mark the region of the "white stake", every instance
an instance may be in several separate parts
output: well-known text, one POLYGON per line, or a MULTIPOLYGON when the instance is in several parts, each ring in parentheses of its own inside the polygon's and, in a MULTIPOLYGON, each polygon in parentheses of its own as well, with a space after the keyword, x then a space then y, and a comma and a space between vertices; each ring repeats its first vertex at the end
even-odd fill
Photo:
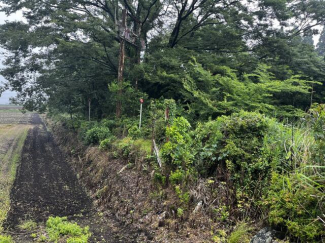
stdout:
POLYGON ((140 114, 139 127, 139 131, 141 129, 142 115, 142 107, 143 99, 140 99, 140 114))

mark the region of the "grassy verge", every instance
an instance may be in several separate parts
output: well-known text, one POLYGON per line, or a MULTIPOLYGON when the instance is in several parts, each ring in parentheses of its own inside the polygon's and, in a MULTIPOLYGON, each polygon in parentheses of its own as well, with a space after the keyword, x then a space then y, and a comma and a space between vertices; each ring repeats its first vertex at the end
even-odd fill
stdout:
POLYGON ((1 161, 0 168, 0 234, 3 230, 1 226, 6 217, 10 207, 10 191, 14 181, 16 174, 17 167, 19 162, 22 149, 30 126, 17 125, 9 127, 4 126, 0 128, 0 134, 6 134, 5 139, 1 139, 0 146, 1 161))

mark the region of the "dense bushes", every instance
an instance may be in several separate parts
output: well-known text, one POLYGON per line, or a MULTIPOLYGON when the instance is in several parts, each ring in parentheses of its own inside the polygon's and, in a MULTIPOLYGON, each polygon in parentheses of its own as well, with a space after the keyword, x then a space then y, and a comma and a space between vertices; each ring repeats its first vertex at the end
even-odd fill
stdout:
MULTIPOLYGON (((194 181, 204 180, 208 183, 221 182, 227 193, 226 201, 230 200, 226 206, 223 201, 212 210, 225 212, 222 222, 226 223, 234 219, 234 214, 238 219, 257 218, 263 215, 268 215, 268 222, 274 227, 287 231, 288 235, 303 242, 317 242, 325 236, 324 226, 321 221, 324 217, 324 186, 325 182, 324 151, 325 146, 323 141, 325 120, 322 108, 312 110, 303 123, 295 124, 284 124, 258 113, 241 111, 228 116, 222 116, 204 123, 196 123, 194 128, 185 117, 172 114, 171 119, 163 120, 164 105, 151 104, 152 110, 140 131, 136 120, 104 120, 99 123, 95 122, 73 122, 73 127, 87 144, 100 144, 100 149, 110 149, 113 156, 121 158, 127 158, 129 163, 141 157, 143 162, 149 161, 155 171, 153 178, 159 191, 171 184, 176 200, 175 204, 177 217, 182 218, 189 213, 190 207, 197 203, 190 193, 194 181), (156 138, 156 142, 161 149, 160 154, 164 165, 160 168, 152 155, 152 138, 156 138)), ((214 189, 211 184, 212 195, 216 196, 214 189)))
POLYGON ((85 137, 85 142, 88 144, 98 144, 105 139, 111 136, 111 134, 108 128, 106 127, 101 127, 95 126, 86 132, 85 137))
POLYGON ((181 167, 185 169, 187 167, 193 162, 193 154, 191 146, 192 146, 192 139, 189 133, 191 125, 184 117, 179 117, 174 120, 173 124, 169 127, 167 127, 166 134, 169 141, 164 144, 161 152, 165 162, 169 164, 174 169, 181 167))
MULTIPOLYGON (((287 126, 274 120, 257 113, 242 111, 230 116, 222 116, 213 121, 198 125, 194 132, 190 130, 190 126, 184 117, 176 118, 173 124, 167 128, 167 134, 169 141, 163 145, 162 153, 164 160, 173 170, 169 176, 169 181, 174 185, 179 183, 178 190, 186 184, 186 175, 190 172, 195 176, 193 167, 204 177, 216 177, 225 180, 228 186, 233 192, 234 201, 241 201, 243 197, 253 199, 249 206, 261 213, 262 209, 269 217, 269 221, 273 226, 287 231, 290 236, 304 242, 318 242, 325 234, 324 226, 320 220, 324 214, 324 177, 325 167, 320 164, 315 164, 315 156, 324 158, 324 153, 320 149, 315 133, 306 126, 300 128, 291 124, 287 126), (264 209, 262 205, 267 205, 264 209)), ((317 129, 318 133, 324 133, 323 129, 317 129)))
POLYGON ((197 154, 196 157, 196 165, 201 174, 205 176, 211 176, 216 173, 226 176, 228 175, 235 185, 237 189, 243 188, 249 196, 260 196, 263 189, 267 185, 271 172, 286 167, 285 152, 283 145, 283 140, 287 139, 288 129, 282 125, 257 113, 242 112, 229 116, 223 116, 214 121, 207 122, 198 126, 195 132, 195 142, 197 154))

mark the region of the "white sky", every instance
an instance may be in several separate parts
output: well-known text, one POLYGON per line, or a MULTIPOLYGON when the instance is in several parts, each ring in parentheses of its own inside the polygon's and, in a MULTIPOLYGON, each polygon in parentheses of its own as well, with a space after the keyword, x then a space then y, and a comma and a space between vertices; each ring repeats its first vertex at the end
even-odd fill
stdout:
MULTIPOLYGON (((0 12, 0 24, 4 24, 6 21, 21 20, 23 19, 21 12, 19 12, 15 14, 8 16, 4 15, 6 14, 2 12, 0 12)), ((15 92, 9 91, 4 91, 0 97, 0 104, 8 104, 9 102, 9 98, 15 96, 15 92)), ((0 68, 4 67, 3 66, 2 63, 3 59, 1 55, 0 58, 0 68)), ((5 79, 0 74, 0 83, 2 83, 5 79)), ((1 47, 0 50, 1 52, 1 47)))

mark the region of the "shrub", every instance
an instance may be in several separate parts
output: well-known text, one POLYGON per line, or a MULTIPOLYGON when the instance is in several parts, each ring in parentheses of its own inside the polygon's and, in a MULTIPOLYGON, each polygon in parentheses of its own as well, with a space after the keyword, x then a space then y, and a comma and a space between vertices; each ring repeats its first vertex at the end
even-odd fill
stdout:
POLYGON ((154 181, 157 183, 161 183, 159 184, 165 185, 166 179, 166 177, 161 174, 162 173, 156 172, 154 174, 154 181))
POLYGON ((109 128, 111 130, 117 126, 117 122, 115 120, 103 119, 100 121, 100 124, 101 126, 109 128))
POLYGON ((117 140, 114 144, 114 145, 119 153, 123 156, 126 157, 128 157, 131 151, 132 147, 132 146, 134 142, 130 137, 126 137, 120 140, 117 140))
POLYGON ((325 236, 325 229, 323 224, 318 219, 318 217, 323 217, 325 202, 324 198, 325 188, 318 183, 311 185, 310 178, 305 181, 306 177, 304 175, 295 173, 290 175, 280 175, 273 172, 271 184, 266 202, 266 205, 269 210, 269 222, 274 226, 286 229, 291 236, 298 239, 303 242, 320 242, 321 238, 325 236))
POLYGON ((169 139, 169 141, 163 145, 161 152, 163 158, 165 162, 166 162, 174 168, 181 168, 185 169, 192 164, 194 156, 192 152, 192 139, 190 133, 190 128, 191 126, 187 120, 183 117, 175 118, 173 124, 167 128, 166 134, 169 139))
POLYGON ((98 143, 106 138, 108 138, 112 135, 111 134, 108 128, 104 127, 99 127, 97 126, 92 128, 86 132, 85 141, 88 144, 98 144, 98 143))
POLYGON ((177 184, 181 183, 184 178, 184 172, 178 169, 176 171, 172 172, 171 173, 169 177, 170 182, 175 185, 176 184, 177 184))
POLYGON ((179 185, 176 185, 175 188, 176 195, 177 195, 181 203, 186 204, 184 205, 188 204, 190 197, 190 196, 189 192, 183 192, 179 185))
POLYGON ((80 124, 79 131, 78 129, 78 134, 81 140, 85 141, 86 139, 86 135, 87 131, 98 125, 98 123, 93 121, 81 121, 80 124))
POLYGON ((287 153, 283 144, 287 143, 289 147, 291 143, 291 130, 274 120, 257 113, 241 111, 242 112, 228 116, 219 117, 216 121, 211 121, 204 124, 199 124, 195 132, 196 160, 196 167, 201 174, 207 176, 213 175, 218 169, 223 173, 229 173, 231 179, 237 188, 243 188, 245 193, 251 196, 260 196, 267 187, 270 176, 272 171, 290 169, 289 163, 290 163, 287 153))
POLYGON ((100 143, 99 147, 101 150, 105 150, 110 148, 112 146, 112 142, 116 139, 114 136, 110 136, 110 137, 103 139, 105 140, 100 141, 100 143))
POLYGON ((325 152, 325 104, 313 104, 313 108, 309 110, 309 115, 308 113, 305 117, 307 122, 307 126, 311 127, 313 131, 313 135, 315 139, 317 142, 315 150, 316 150, 313 154, 313 160, 319 164, 324 164, 325 152))
POLYGON ((140 138, 141 134, 141 130, 139 129, 137 125, 135 125, 131 126, 128 130, 128 136, 132 138, 132 139, 136 139, 140 138))
POLYGON ((185 211, 181 208, 177 208, 177 217, 179 217, 179 218, 183 216, 184 212, 185 211))
POLYGON ((14 243, 14 242, 11 237, 12 236, 0 235, 0 242, 3 243, 14 243))
POLYGON ((80 125, 81 125, 81 121, 79 119, 73 118, 74 119, 66 118, 61 118, 62 124, 63 126, 67 126, 70 129, 75 130, 79 129, 80 125))

